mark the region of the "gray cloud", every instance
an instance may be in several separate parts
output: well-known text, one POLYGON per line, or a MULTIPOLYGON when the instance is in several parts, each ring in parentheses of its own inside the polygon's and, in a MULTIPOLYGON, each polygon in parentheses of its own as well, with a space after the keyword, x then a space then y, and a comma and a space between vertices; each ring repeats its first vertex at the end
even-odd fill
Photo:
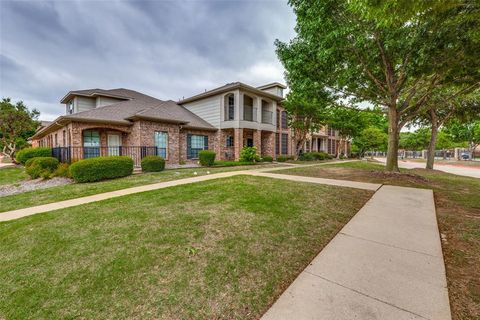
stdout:
POLYGON ((256 86, 266 82, 283 80, 283 70, 275 55, 273 42, 277 38, 287 40, 293 37, 295 20, 292 10, 284 1, 59 1, 52 2, 36 1, 4 1, 0 2, 0 96, 6 96, 25 101, 29 106, 39 108, 44 119, 51 119, 61 114, 63 110, 58 101, 69 90, 92 88, 108 88, 125 87, 144 92, 162 99, 176 99, 198 93, 232 81, 242 81, 256 86))

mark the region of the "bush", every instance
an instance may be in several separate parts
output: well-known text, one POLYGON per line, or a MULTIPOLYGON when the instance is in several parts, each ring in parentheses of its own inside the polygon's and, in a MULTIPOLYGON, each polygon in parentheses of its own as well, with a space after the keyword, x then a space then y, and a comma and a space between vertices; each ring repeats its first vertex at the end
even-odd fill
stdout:
POLYGON ((243 162, 249 162, 260 161, 260 157, 257 154, 257 148, 255 147, 245 147, 241 150, 240 157, 240 161, 243 162))
POLYGON ((63 177, 70 178, 69 167, 70 166, 66 163, 61 163, 53 173, 52 176, 55 177, 63 177))
POLYGON ((278 157, 277 155, 276 161, 279 162, 285 162, 289 160, 294 160, 294 156, 289 156, 279 155, 278 157))
POLYGON ((267 162, 271 162, 273 161, 273 157, 272 156, 264 155, 266 156, 262 156, 262 161, 267 162))
POLYGON ((311 161, 316 160, 314 154, 309 152, 310 153, 303 153, 299 156, 299 160, 306 161, 311 161))
POLYGON ((49 178, 52 174, 59 166, 59 162, 56 158, 50 157, 36 157, 28 160, 28 166, 26 166, 26 172, 33 180, 40 177, 45 178, 49 178))
POLYGON ((98 157, 81 160, 74 163, 70 166, 70 174, 76 182, 91 182, 127 176, 132 174, 133 170, 133 161, 130 157, 124 156, 108 156, 104 157, 98 157))
POLYGON ((213 166, 215 162, 216 153, 212 151, 208 150, 203 150, 199 152, 199 161, 202 166, 213 166))
POLYGON ((32 158, 39 157, 51 157, 52 155, 52 150, 49 148, 44 147, 40 147, 38 148, 26 148, 22 150, 19 151, 16 155, 16 160, 20 163, 24 165, 25 165, 28 160, 32 158))
POLYGON ((238 166, 249 165, 253 165, 256 163, 252 162, 244 162, 229 160, 223 160, 219 161, 215 161, 214 166, 219 167, 225 167, 238 166))
POLYGON ((331 156, 325 152, 321 151, 319 152, 313 152, 305 153, 299 156, 299 159, 303 161, 323 160, 327 159, 331 159, 331 156))
POLYGON ((165 161, 162 157, 158 156, 147 156, 142 159, 141 163, 141 167, 143 172, 159 172, 164 170, 165 168, 165 161))

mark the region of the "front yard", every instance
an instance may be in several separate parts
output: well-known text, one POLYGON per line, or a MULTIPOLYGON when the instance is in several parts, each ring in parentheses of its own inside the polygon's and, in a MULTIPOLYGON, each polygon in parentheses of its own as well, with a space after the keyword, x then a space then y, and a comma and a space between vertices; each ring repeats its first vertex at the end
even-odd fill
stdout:
POLYGON ((453 318, 458 319, 480 319, 480 256, 480 179, 471 178, 454 175, 438 171, 429 171, 422 169, 402 170, 402 175, 385 173, 383 165, 367 162, 348 162, 350 163, 335 164, 316 167, 293 168, 274 172, 279 173, 317 177, 339 179, 423 188, 430 188, 434 190, 438 222, 442 238, 442 243, 447 273, 447 279, 453 318))
POLYGON ((284 290, 352 216, 359 210, 373 193, 362 190, 307 184, 250 176, 237 176, 142 193, 32 216, 0 224, 0 284, 0 318, 11 319, 133 319, 258 319, 284 290))
MULTIPOLYGON (((173 169, 155 173, 148 173, 138 174, 122 178, 92 183, 80 184, 72 184, 44 189, 40 189, 7 196, 0 197, 0 213, 7 211, 39 205, 86 196, 137 186, 167 181, 221 172, 241 170, 249 169, 275 167, 275 164, 264 164, 262 165, 236 166, 232 167, 212 168, 173 169)), ((4 184, 18 182, 27 178, 23 168, 4 168, 0 170, 0 182, 3 178, 4 184), (11 174, 6 170, 15 170, 15 175, 11 174)))
POLYGON ((0 168, 0 186, 10 184, 15 184, 28 178, 28 176, 23 168, 24 167, 7 167, 5 168, 0 168))

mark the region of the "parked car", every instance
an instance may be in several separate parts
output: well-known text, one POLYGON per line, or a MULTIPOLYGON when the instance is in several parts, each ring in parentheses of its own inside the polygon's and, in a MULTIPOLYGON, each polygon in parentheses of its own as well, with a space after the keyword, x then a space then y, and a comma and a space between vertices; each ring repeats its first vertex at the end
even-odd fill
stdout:
POLYGON ((462 153, 460 156, 462 160, 470 160, 470 155, 467 153, 462 153))

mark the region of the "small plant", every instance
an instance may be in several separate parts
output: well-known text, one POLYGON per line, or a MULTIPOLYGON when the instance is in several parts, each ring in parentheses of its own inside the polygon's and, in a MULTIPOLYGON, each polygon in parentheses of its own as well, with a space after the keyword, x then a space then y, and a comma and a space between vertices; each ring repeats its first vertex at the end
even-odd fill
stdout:
POLYGON ((279 155, 278 157, 277 155, 276 161, 279 162, 286 162, 288 160, 286 156, 279 155))
POLYGON ((53 173, 52 176, 55 177, 62 177, 69 178, 71 177, 69 171, 69 165, 66 163, 61 163, 53 173))
POLYGON ((44 147, 40 147, 38 148, 26 148, 22 150, 20 150, 16 155, 16 161, 22 164, 25 165, 28 160, 37 157, 51 157, 52 155, 52 150, 49 148, 44 147))
POLYGON ((141 167, 143 172, 159 172, 164 170, 165 168, 165 161, 162 157, 158 156, 147 156, 142 159, 141 163, 141 167))
POLYGON ((214 165, 215 161, 216 153, 212 151, 208 150, 203 150, 199 152, 199 163, 203 166, 207 166, 209 167, 214 165))
POLYGON ((245 147, 241 150, 240 157, 240 161, 243 162, 259 162, 260 160, 260 158, 257 153, 257 148, 255 147, 245 147))
POLYGON ((133 171, 133 160, 127 156, 108 156, 104 157, 98 157, 81 160, 70 165, 70 173, 73 179, 77 182, 93 182, 107 179, 111 179, 131 175, 133 171))
POLYGON ((36 157, 28 160, 28 165, 26 168, 26 173, 33 179, 41 177, 47 180, 59 166, 59 162, 56 158, 50 157, 36 157))
POLYGON ((273 158, 272 156, 264 155, 266 156, 262 156, 262 161, 267 162, 273 162, 273 158))

